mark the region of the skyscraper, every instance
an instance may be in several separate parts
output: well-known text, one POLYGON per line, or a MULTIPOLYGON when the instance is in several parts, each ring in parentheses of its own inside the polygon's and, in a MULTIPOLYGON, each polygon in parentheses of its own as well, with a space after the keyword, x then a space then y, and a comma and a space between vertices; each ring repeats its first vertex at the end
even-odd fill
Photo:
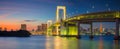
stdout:
POLYGON ((101 23, 100 25, 100 33, 104 32, 103 31, 103 28, 101 23))
POLYGON ((21 30, 27 30, 26 27, 27 29, 26 25, 27 24, 21 24, 21 30))
POLYGON ((47 23, 47 28, 49 28, 52 24, 52 20, 48 20, 47 23))
POLYGON ((42 29, 44 32, 47 28, 47 24, 42 24, 42 29))
POLYGON ((37 31, 41 31, 42 29, 42 28, 39 24, 37 27, 37 31))
POLYGON ((47 28, 47 24, 41 24, 43 34, 46 34, 47 28))

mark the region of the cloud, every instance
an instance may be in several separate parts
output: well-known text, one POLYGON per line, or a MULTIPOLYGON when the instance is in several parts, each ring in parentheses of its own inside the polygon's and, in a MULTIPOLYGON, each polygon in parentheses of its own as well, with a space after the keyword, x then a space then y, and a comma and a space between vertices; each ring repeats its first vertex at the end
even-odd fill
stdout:
POLYGON ((24 22, 36 22, 38 20, 24 20, 24 22))

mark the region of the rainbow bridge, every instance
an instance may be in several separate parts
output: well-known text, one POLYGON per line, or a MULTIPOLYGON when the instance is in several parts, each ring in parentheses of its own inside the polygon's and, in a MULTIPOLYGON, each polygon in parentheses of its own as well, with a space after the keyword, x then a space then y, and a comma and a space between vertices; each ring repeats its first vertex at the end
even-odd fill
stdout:
POLYGON ((81 35, 80 24, 89 24, 90 26, 90 35, 92 36, 94 34, 92 28, 93 30, 93 22, 115 22, 116 24, 116 28, 115 26, 116 30, 115 33, 115 37, 117 37, 118 39, 119 35, 119 31, 120 17, 120 11, 108 11, 104 12, 98 12, 92 13, 82 14, 70 17, 71 18, 67 18, 59 21, 55 21, 57 22, 53 24, 52 27, 49 28, 52 28, 52 32, 53 30, 52 35, 68 36, 78 36, 79 37, 81 35))

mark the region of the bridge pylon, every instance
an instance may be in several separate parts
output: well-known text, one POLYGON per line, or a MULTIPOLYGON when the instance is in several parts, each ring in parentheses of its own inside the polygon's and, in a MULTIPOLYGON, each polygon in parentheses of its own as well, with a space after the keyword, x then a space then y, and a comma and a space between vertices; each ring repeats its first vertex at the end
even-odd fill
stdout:
POLYGON ((56 35, 59 35, 60 33, 60 23, 61 25, 60 21, 61 21, 59 12, 61 11, 59 10, 63 10, 63 18, 61 19, 66 20, 66 6, 57 6, 56 15, 56 24, 58 25, 55 25, 56 31, 56 35))

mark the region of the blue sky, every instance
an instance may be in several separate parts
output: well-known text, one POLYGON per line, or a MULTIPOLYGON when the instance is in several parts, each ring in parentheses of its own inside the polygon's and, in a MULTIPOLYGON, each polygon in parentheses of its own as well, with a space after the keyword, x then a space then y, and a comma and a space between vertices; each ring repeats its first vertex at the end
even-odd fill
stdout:
POLYGON ((28 24, 29 29, 30 28, 34 28, 38 25, 42 23, 46 23, 48 19, 49 20, 53 20, 54 22, 55 18, 56 14, 55 15, 56 9, 56 7, 59 5, 66 6, 67 10, 67 14, 69 18, 70 17, 74 15, 83 14, 84 14, 88 11, 89 13, 94 12, 109 11, 116 11, 120 10, 120 0, 0 0, 0 22, 3 22, 0 25, 2 27, 10 26, 9 24, 16 26, 19 28, 21 23, 25 23, 28 24))

